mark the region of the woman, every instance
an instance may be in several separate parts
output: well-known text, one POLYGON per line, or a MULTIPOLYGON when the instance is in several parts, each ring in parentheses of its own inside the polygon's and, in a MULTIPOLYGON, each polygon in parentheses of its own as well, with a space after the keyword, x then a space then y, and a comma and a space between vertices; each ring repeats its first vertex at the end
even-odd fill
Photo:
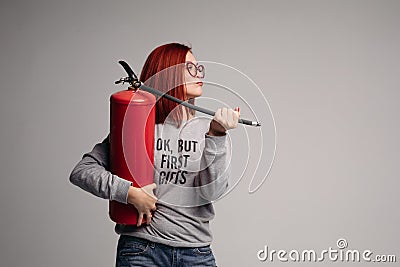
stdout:
MULTIPOLYGON (((154 183, 140 188, 135 187, 128 181, 111 173, 109 169, 109 137, 105 138, 102 143, 96 144, 92 151, 83 155, 82 159, 71 172, 70 182, 99 197, 135 205, 139 215, 137 225, 126 225, 116 224, 115 230, 120 236, 117 247, 116 266, 216 266, 215 259, 211 248, 212 234, 209 228, 209 222, 215 216, 212 201, 220 197, 227 190, 230 167, 229 162, 229 147, 226 131, 237 127, 239 116, 239 107, 234 110, 225 108, 218 109, 212 121, 203 117, 195 117, 195 111, 164 98, 158 98, 156 105, 155 141, 159 141, 162 146, 155 146, 154 159, 154 183)), ((190 47, 177 43, 169 43, 156 48, 149 55, 142 70, 140 79, 147 85, 176 97, 194 104, 194 99, 202 94, 202 79, 205 73, 204 66, 198 64, 190 47)))

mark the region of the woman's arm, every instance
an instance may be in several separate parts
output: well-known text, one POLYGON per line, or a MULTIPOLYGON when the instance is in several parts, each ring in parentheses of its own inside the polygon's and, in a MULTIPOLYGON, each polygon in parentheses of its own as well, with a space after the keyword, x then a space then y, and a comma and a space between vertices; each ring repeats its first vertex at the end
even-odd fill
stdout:
POLYGON ((153 191, 156 187, 155 183, 150 184, 140 188, 132 186, 131 182, 111 173, 109 170, 109 151, 110 145, 108 135, 102 142, 95 145, 91 152, 85 153, 82 158, 74 168, 71 173, 69 178, 71 183, 96 196, 106 199, 113 200, 126 204, 128 203, 134 205, 138 212, 139 216, 137 222, 137 226, 141 225, 143 217, 146 216, 146 221, 148 225, 151 221, 151 211, 156 211, 156 204, 157 199, 154 195, 153 191))
POLYGON ((209 202, 217 199, 228 189, 230 173, 230 160, 227 142, 227 135, 217 136, 213 136, 208 133, 205 136, 205 144, 201 159, 199 175, 195 179, 195 184, 201 197, 209 202))
POLYGON ((71 183, 94 195, 105 199, 114 200, 126 204, 128 199, 128 191, 132 183, 111 173, 109 170, 109 135, 102 142, 95 145, 91 152, 85 153, 82 158, 77 164, 72 171, 69 178, 71 183))
POLYGON ((227 138, 226 131, 237 127, 240 114, 240 110, 238 106, 234 110, 225 108, 221 108, 216 111, 213 119, 210 123, 209 131, 205 135, 205 145, 201 160, 199 175, 195 181, 195 186, 198 187, 201 197, 209 201, 217 200, 228 188, 231 169, 230 168, 230 158, 231 154, 230 147, 227 142, 227 138))

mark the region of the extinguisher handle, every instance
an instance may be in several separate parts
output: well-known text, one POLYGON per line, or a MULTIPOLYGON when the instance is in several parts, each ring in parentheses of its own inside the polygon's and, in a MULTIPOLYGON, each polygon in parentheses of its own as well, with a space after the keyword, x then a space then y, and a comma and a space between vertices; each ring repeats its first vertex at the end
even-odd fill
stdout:
MULTIPOLYGON (((180 99, 174 97, 168 94, 162 92, 150 87, 145 85, 141 82, 140 81, 136 81, 137 85, 134 85, 135 88, 138 88, 153 94, 163 97, 187 107, 198 111, 209 115, 214 116, 215 112, 202 107, 196 106, 180 99)), ((261 122, 252 121, 244 119, 239 118, 238 122, 246 125, 255 126, 261 126, 261 122)))
POLYGON ((119 62, 123 67, 127 73, 129 77, 133 79, 134 77, 137 80, 138 79, 135 73, 134 72, 126 62, 122 60, 119 61, 119 62))

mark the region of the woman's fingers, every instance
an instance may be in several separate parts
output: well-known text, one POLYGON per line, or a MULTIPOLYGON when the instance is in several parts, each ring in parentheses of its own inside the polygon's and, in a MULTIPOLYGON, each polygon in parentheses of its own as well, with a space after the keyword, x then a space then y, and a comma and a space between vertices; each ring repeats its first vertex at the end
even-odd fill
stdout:
POLYGON ((151 212, 149 211, 146 213, 146 217, 147 221, 146 219, 147 224, 150 224, 152 216, 151 212))
POLYGON ((137 224, 138 227, 142 225, 141 224, 143 219, 143 213, 139 211, 139 214, 137 224))
POLYGON ((240 107, 236 107, 234 110, 238 116, 239 119, 240 116, 240 107))
POLYGON ((221 108, 217 110, 215 114, 214 119, 222 125, 225 129, 226 130, 232 129, 237 127, 240 114, 240 110, 239 107, 238 107, 234 109, 234 110, 226 108, 221 108))
POLYGON ((152 184, 149 184, 145 186, 142 187, 143 190, 149 195, 155 198, 156 199, 157 199, 154 194, 153 190, 156 188, 156 184, 154 183, 150 183, 152 184))
POLYGON ((213 120, 210 124, 210 129, 209 134, 210 132, 214 135, 224 135, 227 130, 232 129, 237 127, 240 114, 240 110, 238 106, 234 110, 226 108, 220 108, 216 110, 213 120))
POLYGON ((144 216, 146 217, 145 222, 148 224, 150 224, 153 216, 151 211, 156 210, 156 208, 154 204, 153 208, 147 210, 143 212, 141 211, 138 212, 139 216, 138 217, 137 225, 138 227, 141 226, 142 222, 144 218, 144 216))
POLYGON ((227 120, 230 128, 231 126, 232 128, 232 124, 233 126, 235 122, 234 121, 234 117, 235 115, 233 110, 229 109, 228 111, 227 109, 227 120))
POLYGON ((239 116, 239 112, 238 108, 236 108, 233 110, 232 111, 231 115, 232 113, 233 128, 236 128, 238 124, 239 116))
POLYGON ((229 116, 228 109, 226 108, 222 108, 222 112, 221 113, 222 119, 225 124, 227 123, 227 120, 229 116))

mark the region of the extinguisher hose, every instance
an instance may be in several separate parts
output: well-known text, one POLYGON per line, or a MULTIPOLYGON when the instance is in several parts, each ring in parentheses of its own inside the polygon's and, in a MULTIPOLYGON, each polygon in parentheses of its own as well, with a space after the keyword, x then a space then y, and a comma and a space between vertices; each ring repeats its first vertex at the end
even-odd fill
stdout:
MULTIPOLYGON (((163 97, 187 107, 206 114, 213 116, 216 114, 212 111, 205 108, 199 107, 177 98, 145 85, 142 82, 139 88, 140 89, 159 96, 163 97)), ((239 118, 238 122, 247 125, 256 126, 260 126, 262 125, 258 122, 248 120, 239 118)))
MULTIPOLYGON (((213 116, 215 115, 215 112, 202 107, 196 106, 180 99, 179 99, 148 86, 144 85, 143 82, 139 81, 136 75, 130 67, 126 62, 122 60, 118 62, 123 66, 129 77, 122 78, 114 83, 118 84, 127 82, 130 83, 135 90, 140 89, 148 92, 154 95, 159 95, 157 96, 163 97, 180 104, 187 107, 206 114, 213 116)), ((239 118, 238 122, 246 125, 255 126, 261 126, 260 122, 243 119, 239 118)))

